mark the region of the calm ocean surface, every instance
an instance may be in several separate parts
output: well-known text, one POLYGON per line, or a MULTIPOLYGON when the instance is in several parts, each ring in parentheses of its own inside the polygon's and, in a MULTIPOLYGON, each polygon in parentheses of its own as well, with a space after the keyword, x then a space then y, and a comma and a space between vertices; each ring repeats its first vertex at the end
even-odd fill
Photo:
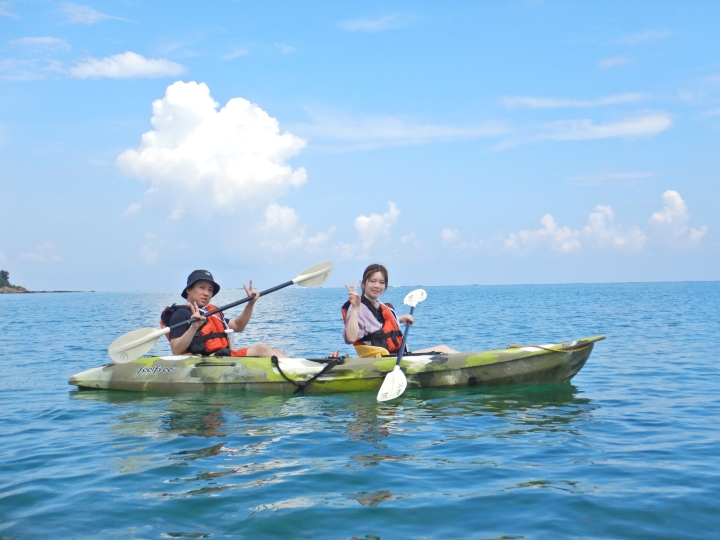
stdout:
MULTIPOLYGON (((489 389, 409 391, 393 403, 377 404, 374 393, 289 397, 224 392, 166 395, 77 390, 66 383, 71 374, 109 362, 105 348, 115 337, 137 328, 156 325, 161 307, 181 300, 177 293, 95 293, 0 295, 0 538, 329 538, 336 539, 720 538, 720 282, 692 283, 466 287, 427 287, 428 300, 419 306, 410 339, 412 348, 444 342, 461 350, 482 350, 514 344, 548 343, 604 333, 583 370, 569 384, 489 389)), ((346 297, 344 289, 287 289, 259 300, 244 342, 264 341, 299 356, 351 351, 342 344, 340 306, 346 297)), ((399 305, 411 287, 389 289, 384 298, 399 305)), ((220 305, 245 296, 241 291, 222 291, 215 303, 220 305)), ((168 352, 166 340, 155 351, 168 352)))

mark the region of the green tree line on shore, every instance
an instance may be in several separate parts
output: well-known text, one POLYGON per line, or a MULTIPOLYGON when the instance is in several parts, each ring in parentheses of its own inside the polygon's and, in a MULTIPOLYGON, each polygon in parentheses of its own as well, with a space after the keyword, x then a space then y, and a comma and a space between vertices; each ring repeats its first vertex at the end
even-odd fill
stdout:
POLYGON ((13 287, 9 280, 9 272, 6 270, 0 270, 0 287, 13 287))

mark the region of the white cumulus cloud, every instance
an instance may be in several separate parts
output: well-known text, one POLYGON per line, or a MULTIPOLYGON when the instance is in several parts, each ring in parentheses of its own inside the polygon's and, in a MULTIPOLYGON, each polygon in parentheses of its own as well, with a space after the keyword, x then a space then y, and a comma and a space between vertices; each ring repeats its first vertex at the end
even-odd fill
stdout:
POLYGON ((131 203, 126 209, 124 212, 124 217, 128 217, 140 211, 142 206, 138 203, 131 203))
POLYGON ((484 245, 484 240, 475 240, 469 241, 465 240, 457 229, 444 228, 441 232, 440 236, 445 246, 461 250, 470 249, 476 249, 484 245))
POLYGON ((699 242, 700 239, 707 233, 708 229, 708 225, 704 225, 699 228, 691 228, 689 235, 689 239, 694 242, 699 242))
POLYGON ((690 227, 688 223, 690 216, 687 205, 678 192, 673 190, 668 190, 661 195, 664 205, 662 209, 652 214, 648 221, 652 229, 646 232, 635 226, 614 225, 614 213, 610 206, 598 205, 589 216, 586 225, 580 229, 574 229, 568 226, 559 226, 551 214, 545 214, 541 220, 541 228, 510 233, 504 240, 504 249, 509 250, 523 250, 544 245, 555 251, 564 252, 571 252, 586 248, 601 249, 610 249, 639 250, 648 245, 682 248, 698 243, 708 230, 706 225, 699 227, 690 227))
POLYGON ((273 229, 290 230, 296 228, 299 219, 297 214, 294 209, 273 203, 266 208, 265 215, 265 221, 266 227, 273 229))
POLYGON ((674 225, 683 225, 689 218, 689 212, 686 204, 678 192, 673 190, 668 190, 662 194, 662 199, 665 205, 663 209, 651 215, 650 222, 674 225))
POLYGON ((392 226, 394 225, 400 213, 394 202, 390 202, 388 212, 381 214, 372 213, 368 216, 362 215, 358 216, 355 220, 355 228, 358 234, 361 245, 366 249, 370 248, 374 244, 380 239, 388 237, 392 226))
POLYGON ((444 228, 441 232, 441 237, 444 243, 450 244, 460 241, 460 236, 459 231, 456 229, 444 228))
POLYGON ((155 129, 144 134, 138 150, 127 150, 118 157, 117 163, 120 168, 134 176, 151 183, 153 192, 167 197, 172 195, 180 216, 185 208, 194 208, 205 213, 212 208, 232 211, 238 202, 254 199, 269 199, 281 195, 291 187, 298 187, 305 183, 307 176, 304 168, 293 169, 286 162, 304 147, 305 141, 287 132, 281 133, 278 121, 258 106, 242 98, 233 98, 218 111, 219 104, 214 101, 206 84, 178 81, 167 88, 165 97, 154 102, 151 123, 155 129))
POLYGON ((369 249, 376 246, 382 242, 389 240, 392 227, 396 222, 400 212, 394 202, 388 202, 388 212, 381 214, 373 213, 368 216, 362 214, 354 219, 354 226, 357 233, 357 241, 352 243, 340 243, 333 246, 340 254, 342 258, 362 258, 366 256, 369 249))
POLYGON ((664 205, 661 210, 652 214, 649 220, 649 223, 659 228, 673 238, 678 238, 686 235, 693 242, 698 242, 706 233, 709 227, 705 226, 698 228, 690 228, 687 224, 690 218, 690 214, 687 205, 678 192, 674 190, 667 190, 662 194, 662 198, 664 205))
POLYGON ((263 238, 261 245, 274 251, 280 252, 303 249, 310 251, 314 251, 327 245, 336 228, 332 227, 327 231, 317 233, 312 236, 308 236, 306 226, 300 224, 299 217, 294 209, 274 203, 266 207, 265 220, 261 231, 263 238))
POLYGON ((637 227, 616 227, 611 224, 614 219, 614 212, 610 206, 598 205, 593 212, 589 215, 587 224, 582 230, 580 235, 583 240, 599 248, 609 247, 623 249, 638 250, 645 246, 647 238, 644 232, 637 227))
POLYGON ((563 252, 570 252, 578 249, 582 246, 577 238, 579 232, 573 230, 568 227, 559 227, 551 214, 545 214, 541 219, 542 228, 535 230, 523 230, 516 233, 511 233, 505 241, 503 246, 509 250, 517 250, 526 245, 544 242, 549 243, 553 249, 563 252))
POLYGON ((78 78, 151 78, 175 76, 185 73, 186 69, 183 65, 166 59, 150 59, 130 51, 99 59, 89 58, 80 62, 69 70, 72 76, 78 78))
POLYGON ((405 246, 414 248, 419 249, 423 248, 423 242, 419 240, 414 232, 412 232, 405 234, 401 235, 399 239, 400 243, 405 245, 405 246))
POLYGON ((504 244, 505 250, 518 250, 538 244, 548 245, 552 250, 567 253, 580 250, 585 245, 599 249, 610 248, 638 250, 643 247, 647 239, 645 233, 636 227, 617 227, 612 225, 614 214, 610 206, 598 205, 593 212, 589 215, 587 224, 581 229, 573 229, 567 226, 559 226, 551 214, 544 215, 541 220, 542 228, 534 230, 525 230, 510 234, 505 240, 504 244))

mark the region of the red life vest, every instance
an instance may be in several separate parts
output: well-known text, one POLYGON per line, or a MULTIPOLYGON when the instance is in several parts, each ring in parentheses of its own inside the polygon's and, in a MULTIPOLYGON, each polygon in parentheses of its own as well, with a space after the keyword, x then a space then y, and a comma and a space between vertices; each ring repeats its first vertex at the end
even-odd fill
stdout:
MULTIPOLYGON (((217 313, 208 317, 193 338, 186 352, 208 356, 223 349, 226 349, 224 356, 244 356, 245 349, 236 351, 230 351, 226 331, 227 327, 221 313, 217 313)), ((189 306, 185 305, 175 305, 167 307, 161 312, 160 325, 163 329, 168 326, 173 313, 179 309, 186 309, 190 311, 189 306)), ((217 308, 209 304, 203 309, 211 311, 217 308)), ((165 336, 170 340, 169 333, 165 336)))
MULTIPOLYGON (((375 308, 369 300, 363 296, 361 301, 371 312, 382 325, 381 329, 377 331, 361 337, 354 345, 361 345, 365 344, 369 341, 371 345, 385 348, 391 353, 398 352, 401 346, 403 335, 399 328, 397 317, 394 310, 383 303, 379 303, 379 307, 375 308)), ((351 303, 348 301, 342 306, 341 311, 345 325, 347 325, 347 313, 351 303)))

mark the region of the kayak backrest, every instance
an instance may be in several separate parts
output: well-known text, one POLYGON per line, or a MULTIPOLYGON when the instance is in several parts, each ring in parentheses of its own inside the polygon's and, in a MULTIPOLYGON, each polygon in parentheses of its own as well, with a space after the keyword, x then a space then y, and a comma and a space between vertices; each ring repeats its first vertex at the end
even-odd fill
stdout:
POLYGON ((365 345, 355 345, 355 349, 357 353, 360 358, 378 358, 384 356, 389 356, 389 351, 382 347, 373 346, 365 345))

